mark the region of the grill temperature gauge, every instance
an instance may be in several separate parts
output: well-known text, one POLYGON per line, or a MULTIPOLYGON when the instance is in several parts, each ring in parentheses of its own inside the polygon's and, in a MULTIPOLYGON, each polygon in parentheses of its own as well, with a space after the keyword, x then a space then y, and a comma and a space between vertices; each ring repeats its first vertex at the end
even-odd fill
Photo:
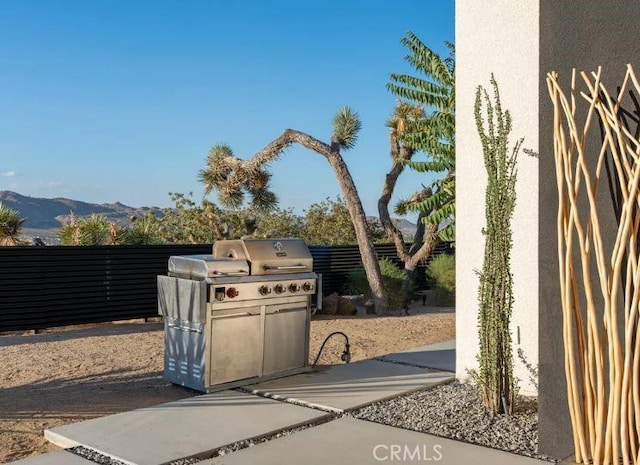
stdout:
POLYGON ((259 293, 264 296, 271 294, 272 291, 270 287, 266 285, 262 285, 259 289, 259 293))
POLYGON ((286 286, 282 284, 277 284, 274 288, 275 293, 277 294, 281 294, 285 292, 286 290, 286 286))

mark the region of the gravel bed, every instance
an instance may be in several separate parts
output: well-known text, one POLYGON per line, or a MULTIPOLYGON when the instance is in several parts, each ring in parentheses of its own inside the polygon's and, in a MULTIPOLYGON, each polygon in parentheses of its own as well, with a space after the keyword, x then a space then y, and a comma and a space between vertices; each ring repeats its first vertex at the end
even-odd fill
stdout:
POLYGON ((123 462, 118 460, 102 454, 94 450, 82 446, 78 446, 67 450, 69 452, 73 453, 86 459, 93 462, 103 465, 128 465, 123 462))
POLYGON ((317 422, 283 430, 268 436, 245 440, 219 448, 207 454, 196 457, 181 459, 171 462, 167 465, 190 465, 195 464, 201 461, 221 456, 244 449, 258 445, 271 440, 290 435, 297 432, 313 427, 335 418, 337 417, 330 417, 317 422))
POLYGON ((509 416, 505 415, 491 415, 485 411, 475 387, 454 382, 423 391, 415 392, 367 406, 350 413, 352 417, 397 427, 432 434, 438 436, 494 448, 522 455, 555 462, 557 460, 537 454, 538 434, 537 399, 528 397, 519 397, 514 414, 509 416))

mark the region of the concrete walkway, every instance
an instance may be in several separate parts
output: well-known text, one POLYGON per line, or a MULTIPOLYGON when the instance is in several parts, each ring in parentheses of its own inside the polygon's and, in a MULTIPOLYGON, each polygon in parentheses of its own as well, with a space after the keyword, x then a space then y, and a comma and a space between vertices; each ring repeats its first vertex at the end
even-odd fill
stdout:
POLYGON ((481 464, 502 465, 539 465, 545 462, 496 450, 460 442, 347 417, 339 419, 227 455, 204 461, 198 465, 242 465, 249 464, 272 465, 291 465, 298 464, 311 465, 344 464, 355 465, 378 464, 382 462, 403 463, 422 463, 435 462, 445 465, 481 464))
MULTIPOLYGON (((203 465, 259 463, 289 465, 304 463, 366 464, 384 461, 406 462, 417 461, 438 461, 445 464, 488 463, 525 465, 544 462, 498 451, 348 417, 340 417, 341 413, 367 404, 452 380, 453 373, 436 368, 452 367, 455 359, 454 341, 370 360, 325 368, 302 374, 261 383, 243 388, 251 393, 227 391, 199 396, 47 430, 44 436, 55 444, 65 448, 81 445, 107 456, 134 465, 158 465, 189 457, 212 457, 216 449, 245 440, 271 436, 275 433, 306 424, 306 429, 219 457, 199 462, 203 465)), ((86 465, 94 463, 62 451, 34 457, 16 463, 27 465, 86 465)))
POLYGON ((376 360, 387 361, 407 364, 415 366, 429 368, 451 372, 455 372, 455 339, 452 340, 416 348, 401 352, 387 355, 376 358, 376 360))
POLYGON ((348 364, 335 366, 293 376, 267 381, 246 387, 251 393, 293 402, 299 405, 309 406, 339 413, 430 386, 434 386, 452 380, 452 373, 411 366, 372 360, 367 360, 348 364))
POLYGON ((189 398, 152 407, 122 413, 46 430, 45 437, 54 444, 64 448, 80 445, 125 462, 137 465, 158 465, 182 458, 198 455, 247 439, 268 435, 283 429, 316 422, 328 416, 326 412, 301 407, 234 391, 224 391, 189 398))

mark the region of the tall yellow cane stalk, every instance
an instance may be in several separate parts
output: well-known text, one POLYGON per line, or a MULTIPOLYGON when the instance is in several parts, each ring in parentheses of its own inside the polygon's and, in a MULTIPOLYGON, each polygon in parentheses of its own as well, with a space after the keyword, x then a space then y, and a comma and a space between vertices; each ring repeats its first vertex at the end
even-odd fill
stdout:
POLYGON ((547 85, 554 109, 554 150, 558 196, 558 257, 562 308, 568 404, 572 426, 576 462, 581 463, 606 464, 640 464, 640 327, 639 323, 640 269, 638 234, 640 229, 640 142, 637 128, 629 128, 629 114, 622 103, 627 95, 640 96, 640 86, 632 67, 628 65, 622 85, 613 97, 601 81, 601 69, 594 73, 579 73, 584 87, 579 89, 575 70, 572 75, 569 94, 562 91, 557 72, 547 74, 547 85), (602 202, 604 188, 614 195, 618 207, 615 212, 617 228, 614 238, 603 235, 602 210, 612 203, 602 202), (600 140, 589 132, 593 125, 600 128, 600 140))

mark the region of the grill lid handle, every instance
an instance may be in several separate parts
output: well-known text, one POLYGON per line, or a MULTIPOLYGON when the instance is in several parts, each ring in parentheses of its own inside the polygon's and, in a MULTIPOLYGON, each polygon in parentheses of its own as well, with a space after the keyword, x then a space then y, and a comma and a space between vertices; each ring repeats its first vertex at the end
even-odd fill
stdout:
POLYGON ((276 271, 299 270, 307 270, 308 268, 305 264, 300 264, 298 265, 264 265, 264 270, 267 271, 275 270, 276 271))
POLYGON ((240 270, 236 272, 227 272, 215 270, 212 274, 218 276, 247 276, 249 272, 242 270, 240 270))

